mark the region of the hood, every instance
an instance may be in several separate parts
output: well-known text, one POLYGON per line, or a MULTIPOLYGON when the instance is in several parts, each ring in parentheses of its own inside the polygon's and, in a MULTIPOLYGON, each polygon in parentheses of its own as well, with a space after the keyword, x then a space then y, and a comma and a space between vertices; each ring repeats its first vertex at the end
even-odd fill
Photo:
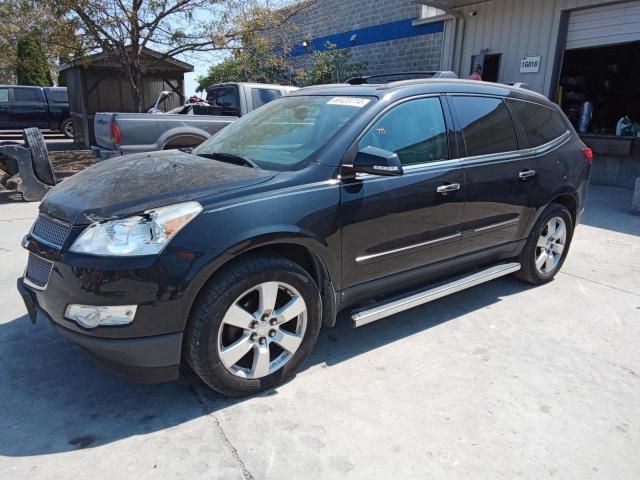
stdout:
POLYGON ((40 210, 44 213, 72 224, 81 225, 128 214, 136 213, 147 209, 174 203, 193 200, 218 193, 264 182, 274 177, 276 173, 217 161, 174 150, 130 155, 101 162, 63 181, 50 190, 41 203, 40 210))

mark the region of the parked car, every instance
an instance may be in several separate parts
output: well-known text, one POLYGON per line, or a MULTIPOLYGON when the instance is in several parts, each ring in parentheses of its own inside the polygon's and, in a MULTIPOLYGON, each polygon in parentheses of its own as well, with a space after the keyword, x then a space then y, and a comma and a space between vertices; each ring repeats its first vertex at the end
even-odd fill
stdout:
POLYGON ((163 115, 155 113, 96 113, 94 120, 94 127, 97 146, 93 148, 101 158, 106 158, 117 155, 197 146, 212 135, 240 117, 274 99, 294 91, 296 87, 251 83, 227 83, 210 87, 207 92, 207 100, 211 105, 187 105, 163 115))
POLYGON ((41 87, 6 85, 0 85, 0 130, 17 130, 31 127, 35 127, 45 130, 61 131, 67 138, 73 138, 74 134, 72 121, 70 116, 69 103, 66 87, 41 87))
POLYGON ((276 100, 245 116, 189 153, 178 151, 147 153, 109 160, 78 174, 52 189, 40 206, 40 215, 23 243, 30 256, 19 286, 33 321, 40 312, 60 333, 77 343, 108 368, 143 382, 176 379, 180 362, 186 361, 211 388, 228 395, 245 395, 269 388, 291 377, 312 350, 321 326, 332 327, 339 312, 347 313, 357 327, 510 273, 535 286, 552 280, 564 262, 585 205, 592 155, 558 107, 540 95, 520 88, 465 80, 437 79, 362 86, 334 85, 306 88, 276 100))

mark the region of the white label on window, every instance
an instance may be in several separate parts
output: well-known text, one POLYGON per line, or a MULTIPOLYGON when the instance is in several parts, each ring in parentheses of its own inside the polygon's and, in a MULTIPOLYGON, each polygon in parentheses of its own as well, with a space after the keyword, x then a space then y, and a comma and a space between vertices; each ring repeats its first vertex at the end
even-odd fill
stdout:
POLYGON ((329 105, 336 105, 349 106, 353 107, 362 108, 370 102, 370 99, 354 97, 335 97, 326 103, 329 105))

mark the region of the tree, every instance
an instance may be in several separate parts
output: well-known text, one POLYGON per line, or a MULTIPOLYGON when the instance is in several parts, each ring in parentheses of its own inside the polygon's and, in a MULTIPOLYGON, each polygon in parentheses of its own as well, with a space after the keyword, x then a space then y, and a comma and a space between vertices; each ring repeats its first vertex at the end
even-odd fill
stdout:
POLYGON ((69 56, 82 53, 82 37, 77 35, 75 22, 66 17, 63 12, 51 5, 48 0, 1 0, 0 5, 0 53, 0 83, 15 83, 18 59, 17 46, 25 38, 37 39, 45 56, 40 57, 40 61, 44 62, 50 75, 56 73, 56 67, 69 56))
POLYGON ((265 32, 285 23, 293 16, 308 8, 312 1, 277 0, 275 5, 266 0, 51 0, 57 6, 67 11, 71 19, 77 20, 80 34, 92 40, 94 45, 119 64, 132 89, 134 108, 140 112, 142 105, 142 79, 144 74, 162 60, 175 56, 236 49, 247 35, 265 32), (151 63, 143 61, 142 51, 145 47, 162 53, 161 57, 151 63))
POLYGON ((285 81, 290 68, 285 57, 285 49, 277 48, 271 39, 252 35, 252 39, 243 41, 242 47, 234 50, 232 56, 215 65, 209 67, 207 74, 198 78, 198 91, 203 91, 213 84, 225 82, 248 82, 281 83, 285 81))
POLYGON ((19 41, 17 47, 17 55, 16 74, 18 85, 47 86, 52 86, 53 82, 51 76, 47 59, 41 43, 36 39, 30 36, 26 36, 19 41))
POLYGON ((308 68, 302 68, 298 70, 295 80, 297 85, 304 86, 319 84, 334 83, 343 82, 352 77, 361 75, 366 68, 367 62, 350 62, 351 58, 351 52, 347 49, 337 49, 335 44, 327 42, 325 51, 315 51, 311 53, 311 66, 308 68))

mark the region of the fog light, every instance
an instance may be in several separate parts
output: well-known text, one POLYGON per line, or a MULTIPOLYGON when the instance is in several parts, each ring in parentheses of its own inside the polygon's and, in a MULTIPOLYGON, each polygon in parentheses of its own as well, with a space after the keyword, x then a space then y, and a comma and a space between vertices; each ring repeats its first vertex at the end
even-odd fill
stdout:
POLYGON ((65 314, 65 318, 76 322, 82 326, 89 329, 101 326, 109 326, 126 325, 133 322, 137 307, 136 305, 116 306, 93 306, 72 304, 67 306, 65 314))

